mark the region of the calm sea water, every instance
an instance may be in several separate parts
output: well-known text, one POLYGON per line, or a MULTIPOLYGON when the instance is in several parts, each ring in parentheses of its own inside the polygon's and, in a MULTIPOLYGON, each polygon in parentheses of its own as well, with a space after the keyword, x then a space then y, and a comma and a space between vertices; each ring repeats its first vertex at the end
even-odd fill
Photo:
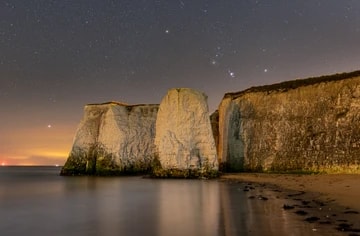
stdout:
POLYGON ((59 176, 60 169, 55 167, 0 167, 0 235, 8 236, 23 235, 74 235, 78 236, 101 235, 160 235, 164 236, 179 235, 288 235, 321 235, 321 231, 313 233, 311 225, 298 219, 296 215, 286 212, 282 208, 283 200, 278 199, 272 192, 261 192, 270 200, 249 199, 249 194, 257 194, 243 191, 243 185, 215 180, 176 180, 146 179, 139 177, 64 177, 59 176))

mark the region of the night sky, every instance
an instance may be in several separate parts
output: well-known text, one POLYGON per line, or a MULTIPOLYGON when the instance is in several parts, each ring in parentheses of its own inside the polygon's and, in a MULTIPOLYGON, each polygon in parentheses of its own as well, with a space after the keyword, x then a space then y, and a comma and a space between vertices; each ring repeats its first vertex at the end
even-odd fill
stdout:
POLYGON ((64 164, 71 147, 78 123, 82 117, 84 104, 112 101, 122 101, 130 104, 143 103, 159 103, 170 87, 191 87, 205 92, 208 96, 210 112, 214 111, 225 93, 239 91, 254 86, 274 83, 282 81, 352 71, 360 69, 360 1, 356 0, 273 0, 157 0, 0 0, 0 165, 64 164))

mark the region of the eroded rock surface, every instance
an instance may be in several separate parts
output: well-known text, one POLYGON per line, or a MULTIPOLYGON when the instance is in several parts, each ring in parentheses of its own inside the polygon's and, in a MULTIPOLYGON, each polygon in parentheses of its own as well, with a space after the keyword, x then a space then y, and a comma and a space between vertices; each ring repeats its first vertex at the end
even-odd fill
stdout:
POLYGON ((88 105, 84 107, 84 116, 78 127, 70 155, 61 172, 62 175, 77 175, 81 174, 98 175, 113 175, 135 173, 142 173, 150 170, 154 152, 155 125, 158 105, 129 105, 113 102, 108 103, 88 105))
POLYGON ((204 177, 217 175, 218 169, 218 163, 215 144, 210 121, 206 95, 193 89, 183 88, 169 90, 167 94, 160 104, 156 124, 156 132, 155 143, 157 150, 157 157, 158 163, 152 175, 159 177, 204 177))
POLYGON ((226 94, 219 106, 219 137, 218 152, 221 163, 226 166, 228 171, 302 171, 349 172, 360 172, 360 71, 350 73, 292 81, 282 83, 269 86, 251 88, 242 92, 226 94))

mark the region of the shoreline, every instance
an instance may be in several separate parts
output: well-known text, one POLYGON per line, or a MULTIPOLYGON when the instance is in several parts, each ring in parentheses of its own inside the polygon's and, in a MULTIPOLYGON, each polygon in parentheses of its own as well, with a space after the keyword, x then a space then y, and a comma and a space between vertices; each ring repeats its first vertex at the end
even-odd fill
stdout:
POLYGON ((285 189, 300 191, 311 192, 320 194, 324 197, 332 197, 338 204, 346 207, 353 208, 358 211, 360 211, 360 202, 359 198, 360 194, 360 189, 358 186, 360 182, 360 175, 354 174, 314 174, 310 175, 288 174, 277 174, 255 173, 231 173, 227 174, 223 174, 219 179, 241 180, 239 181, 273 184, 285 189))
MULTIPOLYGON (((256 188, 268 189, 274 192, 277 198, 283 200, 283 209, 291 214, 297 214, 302 220, 312 224, 313 231, 326 227, 330 227, 340 232, 351 233, 348 235, 360 235, 360 188, 357 186, 360 181, 360 175, 352 174, 316 174, 308 175, 290 174, 256 173, 228 173, 221 176, 219 180, 240 183, 250 186, 256 186, 256 188)), ((247 187, 243 191, 250 191, 247 187)))

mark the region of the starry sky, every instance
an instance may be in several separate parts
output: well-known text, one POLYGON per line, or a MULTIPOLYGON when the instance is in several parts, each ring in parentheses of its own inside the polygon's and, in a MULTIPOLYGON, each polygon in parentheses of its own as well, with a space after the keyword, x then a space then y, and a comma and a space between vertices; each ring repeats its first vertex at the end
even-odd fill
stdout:
POLYGON ((70 150, 77 126, 82 117, 84 104, 112 101, 122 101, 130 104, 143 103, 159 103, 170 87, 191 87, 205 92, 208 96, 210 112, 214 111, 225 93, 239 91, 254 86, 301 78, 360 70, 360 0, 225 0, 13 0, 0 0, 0 165, 63 165, 70 150))

